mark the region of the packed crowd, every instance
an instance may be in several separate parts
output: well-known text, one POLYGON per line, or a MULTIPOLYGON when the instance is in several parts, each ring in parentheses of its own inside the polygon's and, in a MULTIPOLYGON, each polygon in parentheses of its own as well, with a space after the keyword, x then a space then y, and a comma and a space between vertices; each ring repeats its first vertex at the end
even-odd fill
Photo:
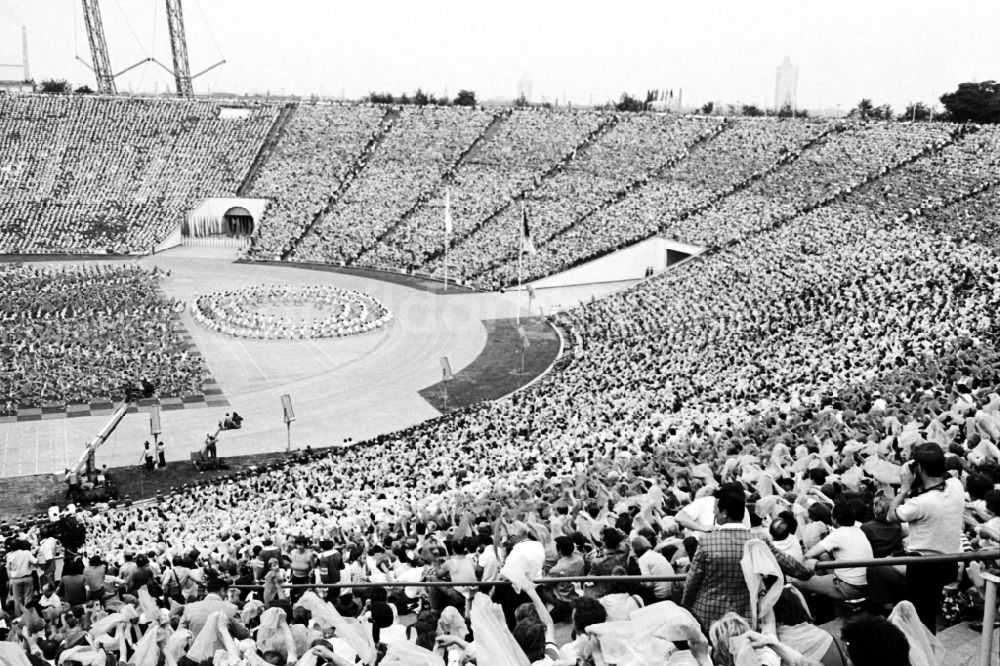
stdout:
POLYGON ((200 356, 187 350, 179 333, 176 311, 180 306, 162 297, 157 284, 162 274, 126 265, 97 265, 71 269, 8 265, 0 269, 0 291, 5 295, 0 302, 0 407, 5 414, 12 414, 20 407, 35 407, 45 403, 87 403, 117 399, 124 395, 122 388, 144 377, 153 382, 162 396, 176 396, 200 393, 206 368, 200 356))
POLYGON ((928 229, 930 233, 951 235, 987 246, 1000 251, 1000 234, 996 233, 1000 225, 1000 193, 995 182, 993 186, 977 196, 969 198, 959 205, 929 210, 915 219, 924 227, 928 229))
POLYGON ((452 229, 447 242, 468 235, 480 223, 509 204, 514 197, 539 185, 542 177, 556 165, 572 159, 574 150, 612 116, 587 111, 554 113, 542 110, 526 109, 509 111, 493 135, 480 149, 463 160, 448 183, 439 186, 433 197, 418 209, 400 228, 358 259, 358 265, 411 267, 423 264, 430 256, 442 253, 446 242, 444 225, 445 199, 449 200, 452 229))
POLYGON ((391 320, 391 313, 375 298, 360 292, 328 286, 295 287, 287 285, 269 285, 198 296, 195 301, 193 315, 196 321, 210 329, 236 337, 260 339, 296 339, 340 337, 359 334, 382 327, 391 320), (311 310, 316 316, 310 319, 300 316, 304 310, 311 310), (296 317, 286 316, 285 311, 296 312, 296 317))
MULTIPOLYGON (((80 552, 103 577, 35 594, 18 563, 33 563, 20 544, 7 546, 13 610, 30 607, 18 627, 27 650, 58 655, 73 629, 90 623, 87 660, 102 646, 123 661, 160 642, 166 659, 204 661, 224 649, 226 662, 288 664, 308 655, 325 663, 457 663, 471 658, 482 664, 596 663, 613 653, 625 663, 732 663, 749 650, 765 663, 815 664, 919 663, 921 645, 933 645, 932 633, 960 607, 982 605, 983 564, 820 570, 819 559, 854 560, 903 553, 952 553, 1000 545, 1000 354, 994 314, 1000 302, 1000 256, 964 235, 927 232, 996 190, 950 189, 947 198, 874 207, 872 199, 890 193, 878 179, 857 185, 863 174, 901 161, 920 147, 905 143, 876 162, 871 154, 854 182, 830 177, 818 205, 770 224, 751 223, 728 244, 638 287, 573 310, 561 322, 583 341, 572 363, 510 399, 471 408, 359 445, 223 483, 183 489, 155 503, 83 517, 89 532, 80 552), (867 616, 846 626, 842 642, 817 626, 838 602, 861 600, 876 615, 892 611, 888 622, 867 616), (552 575, 684 574, 684 581, 532 585, 542 573, 552 575), (387 582, 385 593, 354 586, 321 597, 282 584, 387 582), (768 607, 755 603, 763 571, 779 577, 768 607), (139 587, 154 580, 153 591, 178 603, 155 610, 139 587), (574 638, 556 645, 554 625, 565 620, 574 627, 574 638), (500 579, 517 584, 484 590, 460 583, 500 579), (222 600, 226 579, 260 588, 228 592, 232 607, 222 600), (81 603, 81 591, 101 596, 104 611, 81 603), (413 584, 424 579, 457 583, 425 591, 413 584), (739 564, 745 553, 753 565, 746 576, 739 564)), ((887 176, 911 184, 919 161, 899 167, 887 176)), ((37 526, 23 536, 44 551, 37 526)), ((47 553, 38 565, 40 584, 50 558, 47 553)), ((792 201, 778 190, 775 207, 792 201)))
MULTIPOLYGON (((697 143, 706 140, 722 129, 719 119, 690 119, 668 116, 625 114, 580 149, 573 158, 527 193, 523 202, 527 209, 533 241, 540 245, 628 187, 660 168, 681 158, 697 143)), ((522 214, 520 206, 510 206, 456 244, 449 256, 455 273, 467 280, 473 277, 487 281, 486 272, 496 264, 503 263, 516 267, 522 214)), ((437 274, 443 273, 442 258, 428 263, 424 270, 437 274)))
POLYGON ((248 118, 220 119, 221 103, 167 99, 140 99, 53 95, 17 95, 0 97, 0 253, 40 253, 147 253, 168 234, 203 197, 235 193, 278 113, 271 106, 254 106, 248 118))
POLYGON ((488 111, 457 108, 404 107, 366 163, 363 171, 335 204, 301 240, 294 249, 294 259, 305 261, 345 262, 374 246, 379 237, 388 232, 410 209, 425 202, 444 177, 452 172, 458 159, 484 134, 494 116, 488 111))
MULTIPOLYGON (((746 234, 753 234, 830 198, 842 196, 867 183, 884 177, 891 169, 917 156, 931 155, 948 143, 955 128, 945 123, 916 129, 894 123, 843 125, 807 148, 790 148, 775 141, 775 162, 763 168, 759 177, 739 182, 736 190, 707 206, 691 200, 689 208, 670 203, 672 183, 669 172, 666 176, 668 201, 664 203, 660 186, 642 188, 636 196, 627 197, 618 205, 605 210, 558 238, 549 246, 541 245, 537 254, 524 257, 522 270, 526 277, 540 277, 560 270, 576 260, 641 239, 658 232, 690 244, 712 247, 722 245, 746 234)), ((508 262, 478 278, 482 284, 509 284, 517 279, 517 260, 508 262)), ((945 171, 946 177, 965 179, 966 173, 945 171)), ((927 171, 934 171, 937 165, 930 165, 927 171)))
POLYGON ((323 211, 341 184, 353 180, 369 155, 373 140, 388 128, 385 109, 370 105, 299 105, 295 107, 273 151, 250 188, 249 195, 270 200, 263 223, 257 227, 250 256, 259 259, 279 259, 289 251, 315 217, 323 211))
MULTIPOLYGON (((728 121, 725 130, 693 151, 673 167, 655 174, 611 206, 593 213, 539 247, 538 254, 527 258, 527 277, 553 273, 656 234, 666 221, 707 207, 720 199, 748 186, 750 181, 795 159, 803 149, 831 130, 830 124, 766 119, 739 119, 728 121)), ((492 277, 485 277, 483 283, 489 283, 492 277)), ((509 275, 508 267, 500 270, 509 275)))

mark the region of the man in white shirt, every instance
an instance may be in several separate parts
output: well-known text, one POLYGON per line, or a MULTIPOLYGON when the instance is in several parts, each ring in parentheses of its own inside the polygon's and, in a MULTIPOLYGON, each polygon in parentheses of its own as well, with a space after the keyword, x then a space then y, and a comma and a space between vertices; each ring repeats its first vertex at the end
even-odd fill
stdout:
POLYGON ((19 539, 13 543, 12 550, 7 554, 5 563, 16 615, 22 614, 27 603, 29 603, 34 593, 34 584, 31 574, 38 561, 30 550, 30 546, 27 541, 19 539))
POLYGON ((499 554, 491 536, 487 534, 480 534, 478 538, 479 545, 481 549, 477 559, 477 564, 482 569, 479 580, 484 581, 491 581, 496 580, 499 572, 500 566, 499 554))
POLYGON ((58 560, 61 559, 59 551, 61 544, 55 537, 50 535, 43 539, 39 545, 38 558, 41 569, 40 576, 40 583, 55 586, 58 560))
MULTIPOLYGON (((908 523, 907 550, 924 555, 961 553, 965 491, 960 481, 947 475, 944 452, 937 443, 924 442, 914 446, 911 461, 902 467, 900 492, 893 500, 887 516, 889 522, 908 523)), ((921 620, 932 633, 936 633, 936 617, 945 585, 956 580, 958 568, 957 563, 908 564, 906 572, 905 598, 913 603, 921 620)))
MULTIPOLYGON (((701 534, 716 530, 715 495, 709 494, 695 500, 683 508, 675 515, 675 519, 680 526, 684 528, 684 535, 700 538, 701 534)), ((750 528, 749 513, 745 513, 741 522, 746 528, 750 528)))
MULTIPOLYGON (((855 501, 840 501, 833 507, 833 519, 836 527, 816 545, 809 549, 805 554, 807 567, 814 570, 816 558, 827 555, 836 561, 873 559, 872 546, 864 533, 856 523, 858 509, 852 506, 855 501)), ((831 574, 814 576, 805 580, 793 580, 792 583, 800 590, 826 596, 838 600, 863 598, 867 592, 866 567, 851 567, 832 570, 831 574)))
MULTIPOLYGON (((641 575, 646 576, 671 576, 675 574, 673 568, 663 555, 654 549, 648 539, 642 536, 633 538, 631 543, 634 554, 636 555, 641 575)), ((672 581, 657 581, 643 584, 639 594, 647 605, 668 599, 672 592, 672 581)))

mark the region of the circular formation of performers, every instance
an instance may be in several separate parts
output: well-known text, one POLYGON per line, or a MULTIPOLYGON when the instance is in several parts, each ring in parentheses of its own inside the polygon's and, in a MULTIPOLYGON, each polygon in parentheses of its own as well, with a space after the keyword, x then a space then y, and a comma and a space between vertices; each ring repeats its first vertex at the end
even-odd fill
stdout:
POLYGON ((298 339, 340 337, 364 333, 384 326, 393 317, 386 307, 376 299, 364 293, 327 286, 265 285, 198 296, 194 304, 193 311, 195 319, 207 328, 236 337, 258 339, 298 339), (285 313, 293 310, 297 314, 310 311, 317 316, 292 318, 285 313))

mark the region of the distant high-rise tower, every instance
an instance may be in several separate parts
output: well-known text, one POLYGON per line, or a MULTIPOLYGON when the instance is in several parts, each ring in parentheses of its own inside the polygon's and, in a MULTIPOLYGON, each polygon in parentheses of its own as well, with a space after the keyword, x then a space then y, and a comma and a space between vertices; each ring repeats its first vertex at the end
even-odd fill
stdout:
POLYGON ((518 80, 517 95, 518 98, 522 97, 530 103, 532 100, 532 80, 526 76, 528 75, 524 75, 518 80))
POLYGON ((797 91, 798 67, 792 65, 790 59, 787 55, 777 70, 775 92, 775 109, 779 110, 788 105, 792 110, 797 110, 797 91))

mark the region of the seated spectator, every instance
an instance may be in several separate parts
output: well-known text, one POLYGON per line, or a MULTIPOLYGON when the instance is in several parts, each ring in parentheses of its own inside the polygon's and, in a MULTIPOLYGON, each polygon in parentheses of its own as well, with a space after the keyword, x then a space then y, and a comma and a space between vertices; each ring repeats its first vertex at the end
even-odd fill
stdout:
POLYGON ((901 630, 882 617, 867 615, 858 615, 847 620, 841 630, 841 636, 852 666, 910 666, 909 651, 910 647, 906 637, 901 630))
POLYGON ((784 644, 802 654, 805 658, 815 660, 825 666, 845 666, 847 662, 841 646, 834 636, 813 624, 806 601, 794 587, 786 585, 773 608, 777 629, 777 638, 784 644))
MULTIPOLYGON (((832 516, 835 528, 815 546, 808 550, 805 554, 807 561, 811 561, 814 570, 816 558, 828 558, 834 562, 841 561, 869 560, 873 558, 872 546, 864 532, 855 524, 856 510, 851 501, 841 500, 834 505, 832 516)), ((822 595, 836 600, 855 599, 864 597, 867 592, 867 582, 866 569, 863 567, 835 568, 831 574, 817 575, 805 580, 798 580, 792 583, 803 592, 822 595)))
POLYGON ((859 526, 871 544, 874 557, 879 558, 902 554, 904 547, 904 534, 900 524, 887 521, 887 517, 891 502, 888 498, 881 496, 875 498, 873 506, 873 519, 859 526))

